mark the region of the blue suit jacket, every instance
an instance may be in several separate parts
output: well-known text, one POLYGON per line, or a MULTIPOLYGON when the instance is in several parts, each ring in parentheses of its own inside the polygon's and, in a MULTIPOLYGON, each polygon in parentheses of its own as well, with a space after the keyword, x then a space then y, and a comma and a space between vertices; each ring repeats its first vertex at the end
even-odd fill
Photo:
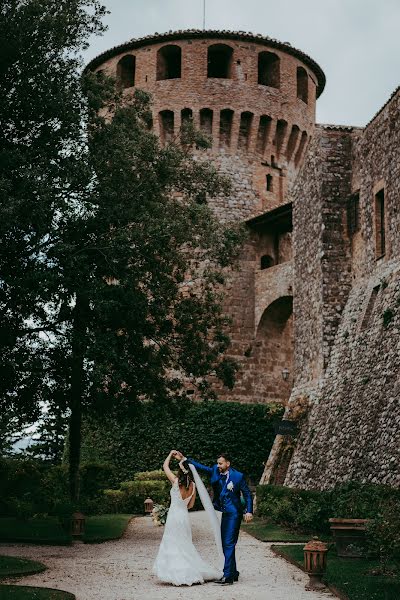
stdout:
POLYGON ((246 504, 246 508, 245 512, 253 513, 253 504, 252 495, 245 480, 244 474, 229 466, 229 479, 227 483, 221 491, 220 474, 219 469, 217 464, 210 467, 204 465, 191 458, 187 457, 188 462, 192 464, 199 470, 205 472, 210 476, 210 480, 213 490, 213 504, 215 509, 224 512, 235 512, 241 514, 243 512, 241 500, 241 493, 243 494, 246 504), (233 484, 233 489, 227 489, 231 481, 233 484))

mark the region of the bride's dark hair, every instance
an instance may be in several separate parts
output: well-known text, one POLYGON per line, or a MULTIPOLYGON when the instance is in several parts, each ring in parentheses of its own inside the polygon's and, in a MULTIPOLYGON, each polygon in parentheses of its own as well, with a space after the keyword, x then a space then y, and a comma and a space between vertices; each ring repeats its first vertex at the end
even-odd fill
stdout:
POLYGON ((187 489, 189 488, 190 482, 194 481, 193 480, 193 477, 192 472, 187 461, 184 461, 182 464, 186 472, 186 474, 180 465, 177 473, 178 479, 178 484, 183 486, 187 489))

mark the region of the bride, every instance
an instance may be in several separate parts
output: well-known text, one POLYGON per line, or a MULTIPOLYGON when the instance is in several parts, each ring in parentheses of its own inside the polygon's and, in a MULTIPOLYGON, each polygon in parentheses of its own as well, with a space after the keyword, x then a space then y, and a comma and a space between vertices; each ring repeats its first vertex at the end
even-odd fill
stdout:
POLYGON ((163 536, 153 567, 153 572, 161 581, 177 585, 191 585, 221 578, 222 574, 223 555, 220 530, 220 524, 208 493, 195 467, 183 460, 179 464, 178 476, 174 474, 170 468, 170 461, 172 457, 177 458, 179 454, 173 449, 163 463, 163 468, 172 485, 170 490, 171 500, 163 536), (194 505, 196 493, 196 487, 211 524, 219 556, 220 568, 215 568, 204 561, 193 544, 188 509, 194 505))

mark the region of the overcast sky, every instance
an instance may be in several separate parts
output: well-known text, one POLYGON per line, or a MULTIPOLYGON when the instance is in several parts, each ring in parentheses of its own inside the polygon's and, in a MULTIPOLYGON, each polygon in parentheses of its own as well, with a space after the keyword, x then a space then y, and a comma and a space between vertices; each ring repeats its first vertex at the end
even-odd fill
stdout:
MULTIPOLYGON (((363 126, 373 117, 400 83, 400 0, 206 0, 206 28, 237 30, 259 33, 291 44, 311 56, 323 69, 327 78, 327 85, 317 104, 317 122, 363 126)), ((128 40, 157 32, 162 33, 170 30, 202 28, 203 20, 203 0, 102 0, 111 12, 105 20, 109 28, 103 37, 92 39, 91 47, 85 54, 86 62, 105 50, 128 40)))

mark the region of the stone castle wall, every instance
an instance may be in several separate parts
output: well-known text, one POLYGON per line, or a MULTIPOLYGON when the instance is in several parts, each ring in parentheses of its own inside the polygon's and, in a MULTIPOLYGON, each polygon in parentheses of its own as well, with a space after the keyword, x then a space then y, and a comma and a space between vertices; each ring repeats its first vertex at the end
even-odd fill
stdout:
POLYGON ((296 269, 295 312, 296 334, 296 379, 290 405, 302 397, 309 400, 311 409, 303 425, 285 481, 286 485, 310 488, 328 488, 341 481, 354 480, 400 485, 400 289, 400 222, 399 205, 400 183, 400 131, 399 122, 400 92, 397 92, 383 109, 365 129, 349 131, 320 130, 296 188, 295 217, 298 226, 309 220, 308 231, 298 235, 294 242, 296 269), (359 213, 357 230, 349 233, 346 215, 346 198, 359 192, 359 213), (376 200, 383 188, 385 201, 385 253, 382 257, 378 247, 379 217, 376 200), (332 232, 337 227, 334 237, 337 256, 332 253, 331 235, 324 235, 328 221, 332 232), (339 154, 339 146, 346 150, 337 164, 332 160, 331 151, 339 154), (336 190, 338 201, 336 215, 331 212, 331 199, 336 190), (307 250, 307 238, 313 245, 305 261, 299 259, 299 254, 307 250), (311 272, 307 272, 307 258, 312 258, 311 272), (330 249, 331 265, 324 264, 330 249), (306 292, 307 273, 311 279, 306 292), (310 304, 315 307, 310 315, 310 304))

